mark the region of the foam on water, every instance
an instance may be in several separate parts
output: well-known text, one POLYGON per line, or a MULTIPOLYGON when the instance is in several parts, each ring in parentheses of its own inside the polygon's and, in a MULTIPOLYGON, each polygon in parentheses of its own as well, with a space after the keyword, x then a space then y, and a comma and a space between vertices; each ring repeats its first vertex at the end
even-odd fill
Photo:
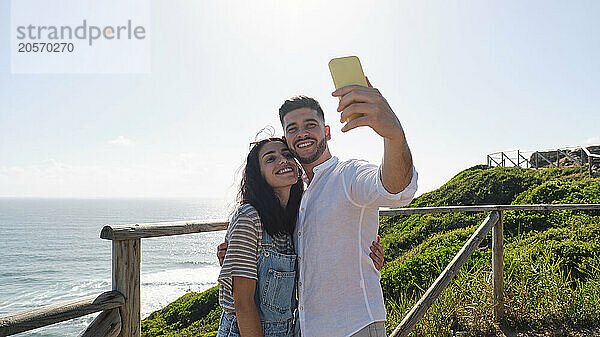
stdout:
POLYGON ((142 275, 141 290, 142 301, 141 306, 142 317, 146 317, 152 312, 162 308, 177 298, 190 291, 194 291, 199 292, 207 289, 215 285, 220 268, 216 266, 207 267, 179 269, 168 270, 142 275))

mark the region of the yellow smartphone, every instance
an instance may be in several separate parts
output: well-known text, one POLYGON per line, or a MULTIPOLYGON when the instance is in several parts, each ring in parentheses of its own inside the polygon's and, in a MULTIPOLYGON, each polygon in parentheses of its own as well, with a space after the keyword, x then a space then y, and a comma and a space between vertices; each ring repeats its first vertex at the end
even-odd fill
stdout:
MULTIPOLYGON (((329 61, 329 67, 336 90, 342 87, 350 85, 359 85, 367 87, 368 85, 359 59, 355 56, 346 56, 348 57, 335 58, 329 61)), ((346 123, 361 116, 360 114, 354 114, 346 119, 346 123)))

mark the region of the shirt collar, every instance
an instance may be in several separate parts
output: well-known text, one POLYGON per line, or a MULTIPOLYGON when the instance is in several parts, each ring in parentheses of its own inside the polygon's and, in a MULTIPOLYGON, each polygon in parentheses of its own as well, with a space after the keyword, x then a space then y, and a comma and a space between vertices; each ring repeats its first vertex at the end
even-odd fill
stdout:
POLYGON ((313 168, 313 173, 317 174, 316 173, 322 170, 325 170, 337 164, 339 160, 336 156, 333 156, 324 162, 318 165, 313 168))
MULTIPOLYGON (((313 168, 313 175, 314 173, 313 179, 314 181, 314 178, 317 174, 319 172, 335 166, 339 161, 338 157, 332 156, 331 158, 313 168)), ((306 190, 309 184, 308 178, 306 174, 307 173, 303 173, 302 178, 304 185, 305 190, 306 190)))

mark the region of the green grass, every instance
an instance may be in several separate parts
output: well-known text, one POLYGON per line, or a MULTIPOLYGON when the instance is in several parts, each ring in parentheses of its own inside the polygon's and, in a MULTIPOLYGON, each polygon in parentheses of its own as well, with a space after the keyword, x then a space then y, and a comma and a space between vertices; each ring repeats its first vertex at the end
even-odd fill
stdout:
POLYGON ((221 315, 221 310, 218 304, 218 287, 215 286, 201 293, 197 293, 191 292, 184 295, 164 308, 154 312, 142 321, 141 332, 143 337, 156 336, 172 337, 177 336, 213 336, 218 327, 218 322, 221 315))
MULTIPOLYGON (((559 211, 547 212, 505 212, 505 302, 506 318, 504 328, 554 336, 588 336, 600 330, 600 211, 559 211)), ((382 271, 382 283, 388 314, 387 327, 390 334, 488 214, 473 214, 457 213, 402 216, 382 218, 380 232, 386 255, 386 263, 382 271)), ((409 207, 492 204, 569 203, 600 203, 600 180, 590 178, 584 168, 529 170, 517 168, 488 168, 484 166, 476 166, 459 173, 439 189, 422 195, 414 200, 409 207)), ((468 336, 494 336, 499 333, 492 320, 491 255, 489 248, 491 240, 488 236, 411 333, 412 336, 449 336, 459 331, 468 336)), ((190 293, 142 321, 142 336, 214 336, 220 315, 215 287, 203 293, 190 293)))
MULTIPOLYGON (((596 217, 593 223, 574 223, 564 227, 514 238, 505 248, 505 295, 506 325, 519 331, 575 331, 600 325, 600 219, 596 217)), ((490 251, 485 251, 470 264, 466 264, 412 332, 412 336, 448 336, 454 331, 463 331, 468 336, 496 335, 496 328, 492 322, 492 299, 490 251)), ((388 332, 392 331, 418 300, 422 292, 416 292, 409 295, 386 296, 388 312, 388 332)), ((431 284, 437 275, 432 275, 426 284, 431 284)))

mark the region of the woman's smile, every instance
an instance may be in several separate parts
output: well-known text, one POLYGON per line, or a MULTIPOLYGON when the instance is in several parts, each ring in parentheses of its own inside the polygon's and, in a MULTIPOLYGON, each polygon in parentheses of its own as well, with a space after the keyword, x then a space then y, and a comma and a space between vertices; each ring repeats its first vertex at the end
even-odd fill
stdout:
POLYGON ((268 184, 273 188, 288 187, 294 184, 298 181, 298 171, 299 169, 291 152, 285 144, 281 142, 271 142, 264 145, 259 151, 260 167, 263 175, 268 184))

